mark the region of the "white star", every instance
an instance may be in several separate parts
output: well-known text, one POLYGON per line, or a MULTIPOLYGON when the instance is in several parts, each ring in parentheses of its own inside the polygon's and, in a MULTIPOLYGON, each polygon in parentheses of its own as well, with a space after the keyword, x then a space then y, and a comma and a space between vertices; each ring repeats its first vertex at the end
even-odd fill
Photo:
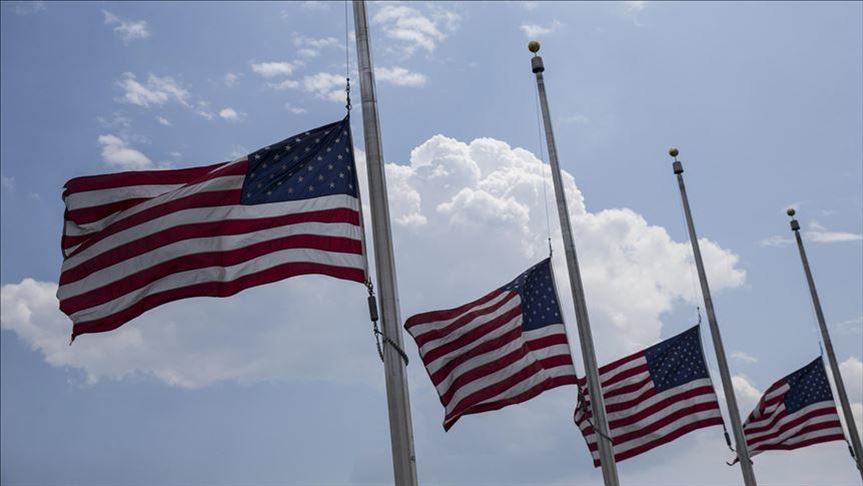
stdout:
POLYGON ((315 186, 309 186, 308 190, 311 191, 313 191, 314 187, 315 186))
POLYGON ((344 176, 344 173, 339 173, 339 177, 342 178, 344 178, 345 174, 344 176))
POLYGON ((293 188, 289 187, 288 189, 288 193, 292 193, 293 192, 293 188))
POLYGON ((291 147, 292 149, 291 145, 286 145, 285 149, 286 151, 290 151, 291 147))
POLYGON ((340 142, 340 138, 337 138, 335 141, 335 143, 339 143, 340 142))
POLYGON ((307 147, 305 149, 306 152, 310 151, 310 149, 311 148, 307 147))
POLYGON ((309 171, 312 171, 313 170, 313 166, 311 165, 309 165, 308 168, 309 171))
POLYGON ((335 183, 331 182, 329 184, 330 188, 334 188, 335 187, 335 183))
POLYGON ((324 180, 324 176, 323 175, 319 175, 318 178, 320 180, 324 180))
POLYGON ((301 182, 303 181, 303 176, 298 176, 298 181, 301 182))
POLYGON ((295 139, 296 142, 300 142, 302 140, 298 137, 296 138, 295 139))
POLYGON ((255 157, 255 159, 259 159, 262 157, 258 154, 256 154, 255 157))
POLYGON ((263 168, 267 168, 268 166, 268 165, 265 161, 262 165, 263 168))
POLYGON ((328 169, 331 170, 335 167, 331 164, 328 164, 328 169))
POLYGON ((319 157, 318 155, 317 160, 322 161, 323 159, 320 155, 319 157))
POLYGON ((342 159, 342 155, 340 154, 337 156, 340 161, 342 159))
POLYGON ((319 137, 318 139, 317 137, 315 140, 316 143, 319 143, 320 141, 319 137))
POLYGON ((329 152, 333 149, 331 147, 327 147, 326 150, 328 152, 329 152))

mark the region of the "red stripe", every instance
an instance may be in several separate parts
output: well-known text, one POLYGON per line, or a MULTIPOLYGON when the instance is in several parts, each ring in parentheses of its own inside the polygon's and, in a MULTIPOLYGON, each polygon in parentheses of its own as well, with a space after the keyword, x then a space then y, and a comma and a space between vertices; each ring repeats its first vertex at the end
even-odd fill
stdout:
MULTIPOLYGON (((465 352, 454 357, 448 361, 430 377, 435 386, 439 385, 457 366, 475 357, 501 347, 521 337, 522 333, 521 328, 516 328, 500 336, 485 342, 465 352)), ((424 359, 424 364, 428 364, 424 359)))
POLYGON ((166 229, 102 252, 61 274, 60 285, 76 281, 99 270, 170 244, 188 239, 226 236, 256 232, 278 227, 307 222, 336 223, 347 223, 359 226, 359 215, 355 210, 343 208, 290 214, 276 217, 251 219, 220 220, 209 222, 188 224, 166 229))
MULTIPOLYGON (((779 426, 776 430, 767 435, 755 437, 757 434, 750 431, 745 431, 744 434, 747 438, 747 442, 750 446, 754 446, 760 443, 778 438, 781 434, 814 418, 827 415, 836 415, 838 418, 838 413, 835 407, 829 408, 817 409, 795 418, 779 426)), ((802 435, 801 431, 794 435, 802 435)), ((794 436, 784 439, 785 440, 792 438, 794 436)), ((770 430, 766 428, 764 431, 770 430)))
MULTIPOLYGON (((645 436, 655 432, 662 428, 696 413, 712 410, 719 410, 719 405, 717 401, 693 404, 687 407, 677 410, 666 416, 642 428, 624 434, 616 435, 613 430, 622 426, 619 424, 609 424, 614 443, 619 445, 645 436)), ((639 420, 629 422, 627 425, 635 425, 639 420)))
POLYGON ((603 380, 601 380, 601 384, 602 388, 608 387, 615 384, 637 375, 649 371, 648 365, 646 363, 641 365, 624 370, 613 376, 603 380))
POLYGON ((604 366, 600 367, 598 371, 600 375, 607 373, 625 364, 638 359, 644 356, 644 351, 640 351, 633 354, 619 359, 615 361, 604 366))
POLYGON ((98 242, 108 237, 130 228, 182 210, 200 208, 238 205, 241 201, 241 189, 233 189, 231 190, 202 192, 194 193, 184 197, 168 201, 143 210, 139 212, 117 220, 106 227, 96 232, 74 236, 67 236, 64 240, 65 248, 81 243, 80 247, 70 254, 75 255, 98 242))
MULTIPOLYGON (((466 410, 475 405, 490 399, 508 390, 519 383, 546 369, 541 362, 534 362, 522 369, 510 375, 505 379, 481 389, 460 400, 454 409, 446 415, 446 420, 450 420, 453 416, 462 414, 466 410)), ((562 366, 568 364, 562 359, 550 358, 548 363, 551 365, 560 362, 554 366, 562 366)))
POLYGON ((230 163, 222 162, 213 165, 172 170, 130 171, 111 174, 78 177, 70 180, 65 184, 64 197, 76 193, 97 190, 141 185, 180 184, 185 184, 207 175, 211 171, 230 163))
POLYGON ((114 213, 125 210, 142 202, 150 200, 152 198, 142 197, 140 198, 134 198, 111 202, 106 204, 67 211, 65 215, 65 219, 79 225, 91 223, 102 219, 114 213))
POLYGON ((448 406, 456 392, 465 385, 474 381, 488 376, 518 361, 528 355, 529 351, 523 344, 522 346, 505 355, 504 355, 493 361, 480 365, 457 376, 452 382, 446 393, 440 395, 440 399, 444 407, 448 406))
MULTIPOLYGON (((649 406, 635 414, 610 422, 610 429, 637 422, 675 403, 691 399, 702 395, 715 394, 712 385, 707 385, 688 390, 665 398, 649 406)), ((647 399, 654 396, 658 393, 655 388, 651 388, 650 390, 639 397, 631 401, 612 404, 605 407, 608 414, 632 408, 647 399)), ((712 403, 717 403, 715 399, 712 403)))
POLYGON ((409 318, 404 325, 405 329, 409 329, 414 326, 427 323, 453 319, 474 307, 484 304, 499 295, 502 291, 498 289, 474 301, 456 308, 452 309, 423 313, 415 315, 409 318))
POLYGON ((447 337, 451 333, 474 321, 479 317, 493 313, 505 305, 515 297, 518 293, 512 292, 505 298, 501 300, 492 306, 471 311, 463 315, 450 324, 443 328, 433 329, 414 337, 417 347, 421 347, 429 342, 447 337))
MULTIPOLYGON (((672 441, 692 431, 716 425, 723 425, 721 417, 713 417, 688 424, 661 437, 621 453, 615 453, 615 461, 621 461, 636 456, 657 447, 672 441)), ((596 444, 594 444, 588 446, 591 451, 596 451, 596 444)), ((598 467, 601 465, 599 460, 595 459, 593 466, 598 467)))
POLYGON ((520 394, 506 399, 490 402, 477 404, 458 414, 445 419, 443 426, 446 432, 456 423, 461 416, 496 410, 503 408, 510 405, 524 402, 538 395, 544 391, 565 385, 576 384, 576 375, 563 375, 565 376, 551 377, 520 394))
POLYGON ((643 379, 639 381, 630 384, 607 392, 603 392, 603 396, 605 400, 629 393, 637 391, 643 388, 645 384, 652 382, 652 376, 648 376, 643 379))
POLYGON ((526 341, 527 346, 533 351, 537 351, 551 346, 564 344, 568 345, 567 336, 565 332, 560 332, 562 333, 553 334, 526 341))
POLYGON ((464 347, 496 329, 505 325, 522 313, 520 304, 512 309, 490 321, 473 329, 451 342, 439 346, 421 354, 423 360, 426 365, 451 352, 464 347))
POLYGON ((81 334, 110 331, 119 327, 150 309, 166 303, 186 298, 206 296, 217 297, 225 297, 233 295, 245 289, 281 280, 298 275, 319 274, 362 283, 365 279, 364 269, 331 266, 308 262, 282 264, 256 273, 245 275, 229 282, 207 282, 151 294, 132 306, 105 318, 74 324, 72 339, 81 334))
POLYGON ((206 252, 181 256, 149 267, 125 276, 114 282, 107 282, 102 286, 61 301, 60 308, 65 314, 70 315, 81 310, 106 303, 174 274, 191 270, 210 267, 229 267, 279 250, 307 248, 333 252, 362 254, 361 241, 342 237, 333 237, 314 235, 294 235, 260 242, 231 250, 206 252))
POLYGON ((776 450, 792 450, 820 443, 835 441, 846 441, 844 434, 834 434, 832 435, 822 436, 809 439, 793 444, 780 444, 765 446, 762 448, 758 448, 759 451, 776 450))
POLYGON ((747 426, 752 426, 752 423, 748 422, 744 424, 744 434, 748 436, 757 434, 769 430, 776 425, 777 422, 788 415, 787 409, 783 409, 768 416, 763 416, 761 419, 769 418, 769 420, 765 425, 761 425, 757 427, 747 428, 747 426))

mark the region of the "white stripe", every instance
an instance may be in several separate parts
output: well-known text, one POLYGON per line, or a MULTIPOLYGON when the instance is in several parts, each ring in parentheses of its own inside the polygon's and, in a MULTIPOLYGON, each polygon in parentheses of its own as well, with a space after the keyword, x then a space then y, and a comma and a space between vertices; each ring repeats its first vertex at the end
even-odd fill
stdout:
MULTIPOLYGON (((535 374, 507 389, 495 396, 491 398, 478 403, 472 406, 478 406, 503 400, 514 397, 534 387, 547 379, 566 376, 574 376, 574 369, 570 366, 562 366, 549 369, 544 369, 540 372, 535 374)), ((450 423, 464 414, 464 412, 470 411, 470 407, 459 414, 444 421, 450 423)))
POLYGON ((467 314, 492 307, 501 301, 509 298, 510 292, 503 291, 489 301, 469 308, 457 316, 450 319, 430 322, 413 326, 407 331, 415 338, 433 330, 443 329, 450 325, 467 314))
POLYGON ((89 274, 83 279, 60 286, 57 295, 58 299, 63 300, 112 283, 161 263, 180 257, 201 253, 233 250, 249 246, 264 241, 268 241, 295 235, 309 235, 343 237, 360 240, 362 236, 360 226, 345 223, 301 223, 242 234, 218 237, 207 237, 184 240, 163 246, 89 274))
MULTIPOLYGON (((652 380, 646 380, 641 387, 631 392, 619 395, 609 398, 604 398, 604 403, 606 407, 619 403, 628 401, 637 398, 651 389, 654 388, 654 384, 652 380)), ((606 395, 607 391, 603 390, 603 395, 606 395)))
MULTIPOLYGON (((835 408, 835 403, 831 400, 812 404, 793 413, 788 414, 780 419, 769 429, 755 433, 748 431, 744 428, 744 434, 748 442, 753 444, 758 441, 774 434, 784 425, 800 418, 810 413, 820 410, 835 408)), ((834 417, 838 419, 838 415, 835 413, 811 418, 800 425, 803 426, 809 423, 821 422, 823 417, 834 417)))
POLYGON ((476 348, 513 330, 521 327, 523 319, 523 315, 517 315, 507 323, 482 336, 478 339, 472 342, 470 349, 466 350, 463 348, 457 348, 450 352, 441 356, 435 360, 426 364, 427 371, 431 375, 437 372, 453 359, 466 353, 470 353, 476 348))
POLYGON ((66 221, 66 235, 73 236, 92 233, 104 229, 109 225, 150 208, 197 193, 232 190, 240 189, 246 176, 240 175, 213 178, 196 184, 181 186, 172 192, 167 192, 151 199, 140 203, 125 210, 114 213, 100 220, 80 225, 70 221, 66 221))
POLYGON ((291 214, 338 208, 346 208, 358 210, 358 199, 348 195, 332 195, 311 199, 254 205, 238 205, 198 208, 177 211, 111 235, 99 241, 63 262, 62 271, 66 271, 104 252, 124 244, 167 229, 188 224, 224 221, 230 219, 263 219, 291 214))
POLYGON ((655 395, 640 402, 633 406, 617 412, 607 413, 607 418, 609 422, 614 420, 631 416, 639 413, 651 406, 671 397, 676 396, 697 388, 707 386, 712 388, 712 384, 710 378, 703 378, 660 392, 655 395))
MULTIPOLYGON (((439 384, 436 387, 441 396, 445 395, 449 390, 454 382, 461 376, 483 365, 497 360, 523 347, 527 344, 523 338, 518 338, 507 344, 506 345, 468 360, 458 366, 439 384)), ((569 346, 565 344, 549 346, 535 351, 527 351, 537 361, 553 356, 564 355, 569 356, 570 351, 569 346)), ((477 378, 477 381, 486 380, 485 376, 477 378)))
POLYGON ((466 334, 490 322, 520 306, 521 300, 517 293, 513 292, 507 292, 509 299, 499 308, 493 312, 475 317, 473 320, 457 328, 452 330, 447 334, 439 338, 428 341, 419 348, 420 355, 424 356, 433 350, 451 343, 457 340, 466 334))
MULTIPOLYGON (((650 378, 650 373, 649 369, 642 372, 631 376, 616 383, 609 385, 603 385, 602 390, 603 396, 609 393, 628 386, 642 381, 646 378, 650 378)), ((652 379, 647 380, 652 383, 652 379)))
MULTIPOLYGON (((831 435, 842 435, 844 438, 844 430, 840 427, 831 427, 833 428, 828 428, 810 432, 788 440, 781 445, 792 446, 808 440, 831 435)), ((838 415, 836 419, 838 420, 838 415)))
MULTIPOLYGON (((615 444, 614 449, 615 455, 620 454, 654 441, 671 434, 678 430, 694 423, 708 419, 721 417, 720 409, 713 409, 695 413, 684 417, 665 426, 649 434, 622 444, 615 444)), ((595 444, 595 434, 590 434, 587 440, 589 444, 595 444)), ((593 451, 592 453, 594 460, 598 459, 598 452, 593 451)))
POLYGON ((537 361, 530 355, 526 355, 507 366, 495 372, 485 376, 482 380, 478 380, 467 384, 459 389, 452 397, 446 407, 447 414, 459 407, 461 401, 473 393, 506 380, 524 369, 534 365, 537 361))
POLYGON ((618 375, 633 368, 643 366, 647 364, 646 358, 643 355, 635 359, 622 364, 612 369, 605 372, 600 375, 600 382, 605 389, 605 384, 618 375))
POLYGON ((364 269, 364 260, 363 255, 339 253, 307 249, 290 249, 270 253, 234 266, 222 267, 211 267, 176 273, 106 303, 79 311, 70 316, 74 323, 83 322, 107 317, 136 303, 147 295, 206 282, 229 282, 243 276, 265 270, 285 263, 296 262, 310 262, 342 267, 364 269))
POLYGON ((141 198, 151 198, 178 189, 185 184, 155 184, 153 185, 137 185, 87 191, 70 194, 65 198, 67 208, 71 210, 81 209, 130 199, 141 198))
POLYGON ((840 420, 837 414, 833 414, 814 417, 790 428, 775 437, 766 439, 764 435, 751 439, 747 438, 747 443, 751 443, 750 448, 755 449, 761 449, 768 445, 784 444, 789 442, 793 443, 795 438, 803 428, 813 425, 840 420))
POLYGON ((751 429, 761 427, 772 420, 774 416, 785 410, 785 406, 784 401, 780 401, 770 407, 770 411, 767 411, 756 420, 744 422, 744 432, 751 429))

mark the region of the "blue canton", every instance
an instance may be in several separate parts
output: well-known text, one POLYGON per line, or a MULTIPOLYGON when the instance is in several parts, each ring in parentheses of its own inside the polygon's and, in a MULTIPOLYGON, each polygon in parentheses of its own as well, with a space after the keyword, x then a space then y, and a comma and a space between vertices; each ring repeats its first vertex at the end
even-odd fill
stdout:
POLYGON ((655 387, 659 392, 682 385, 695 380, 709 377, 706 366, 700 339, 699 327, 697 326, 648 348, 643 352, 655 387))
POLYGON ((790 388, 784 397, 785 407, 789 413, 795 412, 812 404, 825 401, 833 401, 832 392, 825 371, 822 358, 819 357, 811 363, 789 375, 785 379, 790 388))
POLYGON ((249 166, 243 185, 241 202, 248 205, 307 199, 336 194, 345 194, 358 197, 358 190, 349 116, 344 119, 288 138, 282 141, 259 150, 248 155, 249 166))
POLYGON ((522 274, 501 289, 505 291, 515 290, 520 296, 523 316, 522 329, 526 331, 536 329, 550 325, 563 323, 561 312, 552 276, 550 259, 545 259, 522 274))

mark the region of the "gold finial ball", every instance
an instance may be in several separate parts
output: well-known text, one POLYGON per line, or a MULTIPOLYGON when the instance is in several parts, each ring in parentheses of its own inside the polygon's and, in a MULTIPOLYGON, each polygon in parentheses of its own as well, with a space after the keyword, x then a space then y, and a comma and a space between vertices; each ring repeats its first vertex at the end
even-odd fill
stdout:
POLYGON ((793 208, 788 208, 786 212, 789 217, 791 217, 795 216, 796 212, 793 208))
POLYGON ((528 43, 528 47, 529 51, 533 53, 537 53, 540 49, 540 44, 537 40, 533 40, 528 43))
POLYGON ((679 150, 675 147, 671 147, 668 152, 671 157, 677 157, 679 153, 679 150))

